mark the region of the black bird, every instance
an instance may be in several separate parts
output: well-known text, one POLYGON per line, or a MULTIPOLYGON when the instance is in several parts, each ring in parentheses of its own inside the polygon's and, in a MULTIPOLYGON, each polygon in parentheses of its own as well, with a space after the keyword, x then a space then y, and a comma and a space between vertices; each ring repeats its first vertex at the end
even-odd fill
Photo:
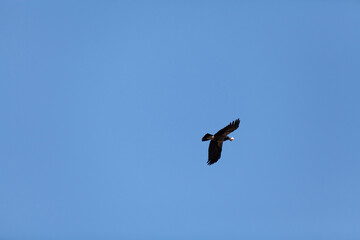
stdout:
POLYGON ((202 138, 202 142, 203 141, 211 140, 209 145, 208 154, 208 159, 207 164, 210 165, 217 162, 220 158, 221 157, 222 145, 224 141, 228 140, 233 141, 234 139, 235 138, 231 137, 226 136, 238 128, 240 123, 240 119, 237 119, 222 129, 218 131, 215 135, 212 135, 208 133, 202 138))

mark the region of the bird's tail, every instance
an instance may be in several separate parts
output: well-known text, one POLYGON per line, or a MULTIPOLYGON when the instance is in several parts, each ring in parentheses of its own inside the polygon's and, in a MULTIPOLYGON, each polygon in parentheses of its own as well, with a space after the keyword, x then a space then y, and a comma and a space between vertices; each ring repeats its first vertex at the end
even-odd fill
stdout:
POLYGON ((214 136, 208 133, 207 134, 206 133, 202 139, 202 141, 204 141, 211 140, 213 137, 214 136))

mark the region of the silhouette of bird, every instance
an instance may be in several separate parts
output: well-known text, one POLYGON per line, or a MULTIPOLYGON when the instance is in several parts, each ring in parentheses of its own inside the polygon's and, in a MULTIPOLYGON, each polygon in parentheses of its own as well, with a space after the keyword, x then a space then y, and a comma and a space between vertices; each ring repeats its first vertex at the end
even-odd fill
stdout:
POLYGON ((211 140, 209 145, 208 154, 208 160, 206 164, 211 165, 215 163, 219 160, 221 156, 222 146, 224 141, 228 140, 233 141, 234 139, 232 136, 231 138, 227 135, 229 134, 238 128, 240 123, 240 119, 237 119, 222 129, 218 131, 215 135, 212 135, 208 133, 203 136, 202 141, 206 141, 211 140))

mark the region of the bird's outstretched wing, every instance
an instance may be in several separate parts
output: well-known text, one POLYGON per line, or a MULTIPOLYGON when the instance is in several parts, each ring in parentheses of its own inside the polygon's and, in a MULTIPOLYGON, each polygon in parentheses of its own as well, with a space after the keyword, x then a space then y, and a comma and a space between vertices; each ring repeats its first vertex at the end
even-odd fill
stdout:
POLYGON ((222 129, 218 131, 215 135, 216 136, 220 136, 218 137, 222 136, 224 137, 238 128, 240 123, 240 119, 238 119, 232 122, 228 125, 222 129))
POLYGON ((210 165, 217 162, 220 159, 221 155, 222 147, 223 142, 219 142, 212 140, 211 139, 209 146, 208 153, 208 159, 207 164, 210 165))

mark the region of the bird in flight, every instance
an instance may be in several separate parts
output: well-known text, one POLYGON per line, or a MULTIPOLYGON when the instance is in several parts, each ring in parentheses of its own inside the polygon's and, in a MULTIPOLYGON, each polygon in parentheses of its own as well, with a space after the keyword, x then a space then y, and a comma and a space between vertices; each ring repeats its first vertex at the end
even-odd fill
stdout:
POLYGON ((219 160, 221 156, 222 146, 224 141, 228 140, 233 141, 234 139, 232 136, 231 138, 227 135, 229 134, 238 128, 240 123, 240 119, 237 119, 222 129, 218 131, 215 135, 212 135, 208 133, 202 138, 202 141, 206 141, 211 140, 209 145, 208 154, 208 160, 206 164, 211 165, 215 163, 219 160))

